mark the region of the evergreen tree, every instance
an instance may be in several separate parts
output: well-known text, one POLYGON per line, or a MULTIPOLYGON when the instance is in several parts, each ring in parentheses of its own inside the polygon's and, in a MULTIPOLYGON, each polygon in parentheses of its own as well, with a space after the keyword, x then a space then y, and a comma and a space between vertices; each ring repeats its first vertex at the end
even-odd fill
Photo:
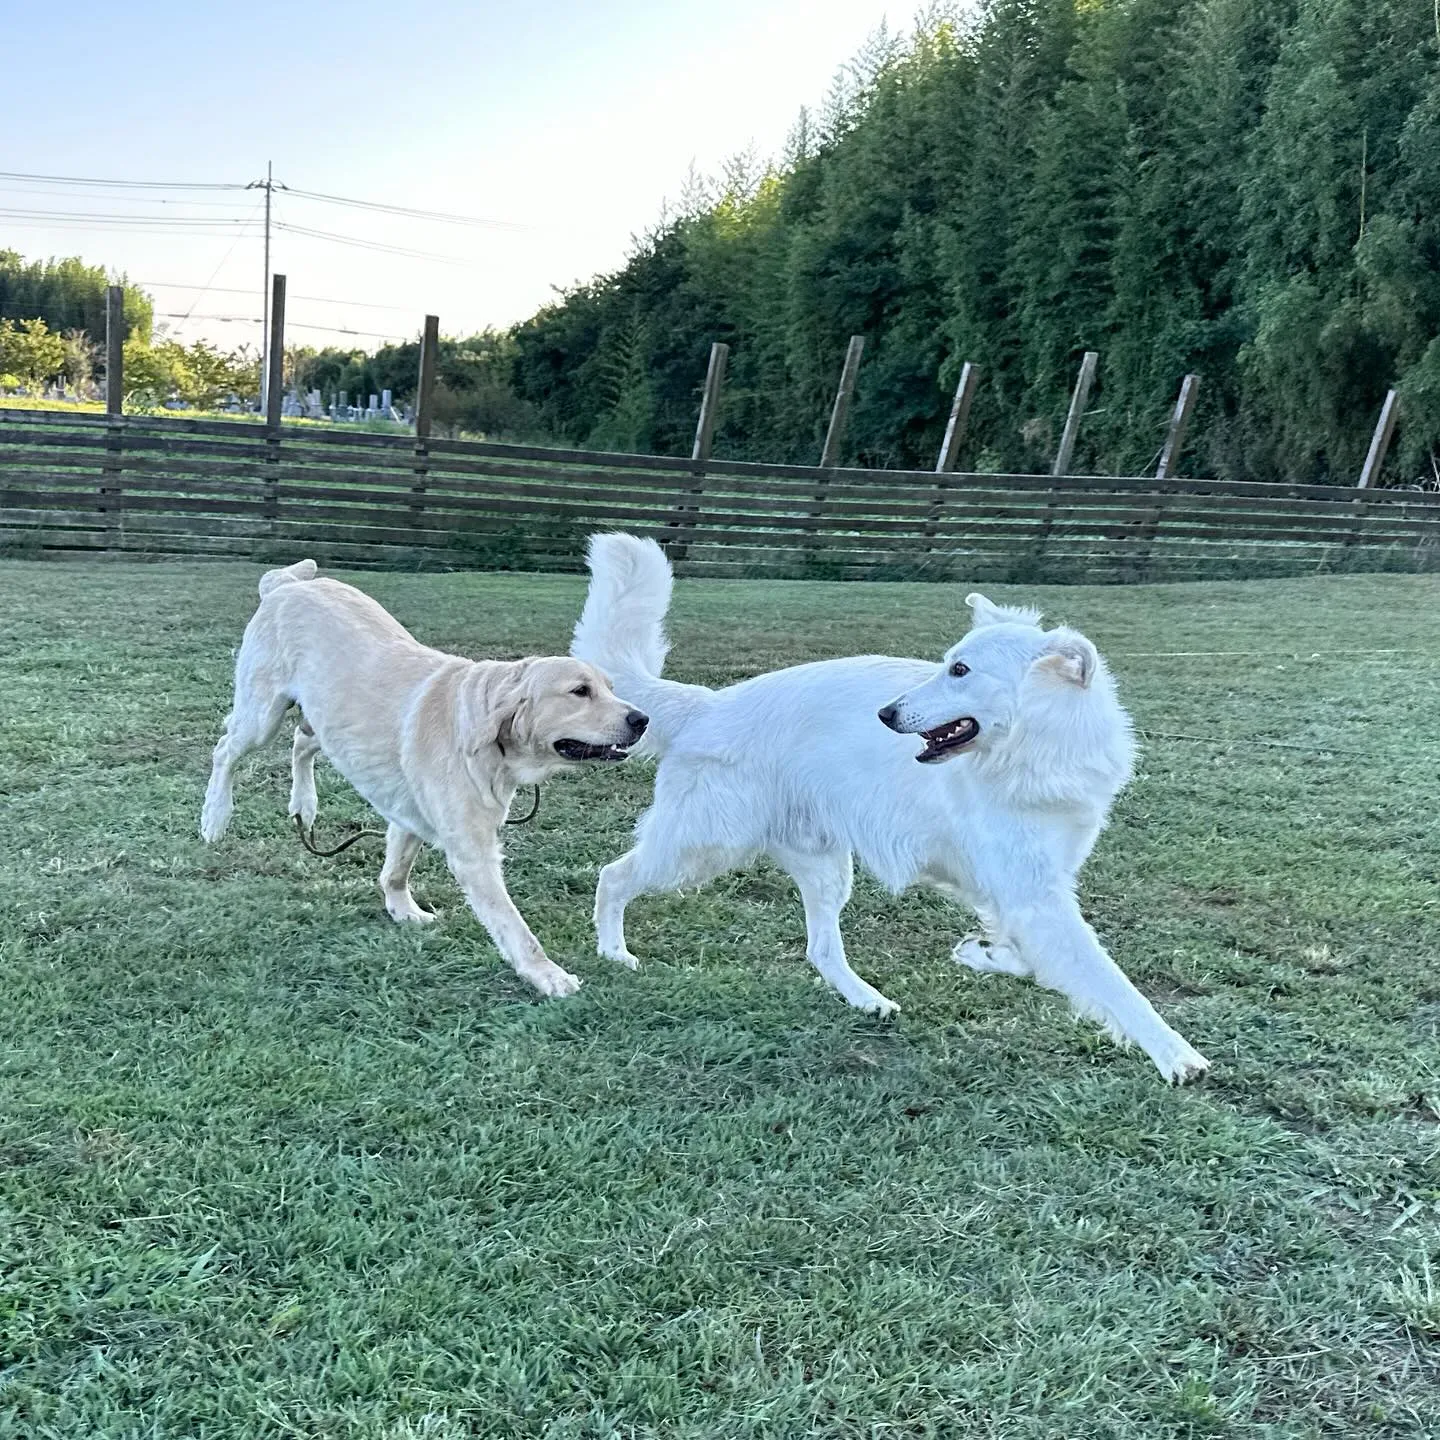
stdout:
MULTIPOLYGON (((16 251, 0 249, 0 320, 42 319, 51 331, 82 330, 99 342, 106 333, 107 289, 111 280, 103 268, 87 265, 78 258, 26 262, 16 251)), ((127 333, 148 341, 152 332, 153 306, 148 295, 122 280, 127 333)))
POLYGON ((985 0, 977 10, 933 11, 905 44, 880 31, 837 79, 816 119, 803 112, 777 171, 742 160, 715 181, 690 180, 680 211, 643 239, 622 269, 577 288, 515 329, 513 384, 546 429, 573 442, 686 453, 711 341, 732 345, 717 448, 735 456, 814 462, 849 334, 867 338, 844 458, 880 466, 931 465, 961 362, 982 367, 965 462, 993 469, 1047 467, 1081 352, 1100 351, 1099 386, 1081 438, 1080 466, 1128 474, 1152 466, 1181 376, 1197 370, 1203 381, 1187 462, 1226 478, 1352 480, 1386 388, 1399 387, 1403 418, 1390 479, 1440 469, 1440 55, 1432 8, 1415 0, 985 0))

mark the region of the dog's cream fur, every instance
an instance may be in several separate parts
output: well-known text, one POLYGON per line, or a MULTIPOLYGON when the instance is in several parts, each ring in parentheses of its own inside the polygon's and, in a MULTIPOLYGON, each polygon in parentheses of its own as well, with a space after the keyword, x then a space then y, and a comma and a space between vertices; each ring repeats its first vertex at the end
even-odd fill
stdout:
POLYGON ((271 741, 292 705, 303 713, 293 741, 291 812, 309 832, 316 818, 315 759, 321 752, 389 823, 380 884, 388 912, 398 922, 427 923, 436 917, 414 902, 408 876, 423 842, 438 845, 479 919, 514 970, 545 995, 566 996, 579 988, 580 980, 550 961, 510 899, 503 881, 499 833, 516 790, 579 763, 555 748, 613 747, 604 758, 618 758, 643 730, 646 718, 616 697, 606 677, 594 666, 565 656, 479 663, 422 646, 379 604, 353 587, 317 576, 313 560, 263 575, 260 604, 245 631, 236 666, 234 706, 217 745, 200 826, 205 841, 219 841, 230 822, 234 767, 247 752, 271 741))
POLYGON ((814 663, 756 677, 718 692, 659 678, 667 650, 663 629, 672 583, 669 565, 655 542, 619 534, 592 536, 589 553, 592 580, 571 653, 607 669, 621 690, 652 716, 643 749, 660 756, 653 807, 639 820, 636 848, 601 871, 595 910, 599 953, 633 967, 622 926, 626 904, 640 894, 692 886, 766 854, 793 876, 804 900, 810 962, 851 1005, 884 1014, 898 1008, 849 968, 838 923, 851 889, 853 853, 893 892, 924 882, 975 910, 986 934, 957 943, 953 958, 976 970, 1028 976, 1067 995, 1078 1012, 1097 1020, 1117 1039, 1139 1044, 1167 1079, 1180 1082, 1205 1070, 1208 1062, 1166 1024, 1102 948, 1075 901, 1075 880, 1133 766, 1133 732, 1106 667, 1089 641, 1072 630, 1041 631, 1035 612, 1006 609, 972 595, 973 628, 939 666, 919 660, 862 657, 814 663), (918 765, 915 742, 904 733, 943 728, 963 717, 978 721, 979 734, 962 748, 932 757, 949 763, 918 765))

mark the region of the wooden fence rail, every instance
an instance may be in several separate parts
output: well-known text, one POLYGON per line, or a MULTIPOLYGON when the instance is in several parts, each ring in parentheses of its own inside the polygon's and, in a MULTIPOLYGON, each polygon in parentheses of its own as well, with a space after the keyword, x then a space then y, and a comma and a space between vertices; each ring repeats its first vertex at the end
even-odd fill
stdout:
POLYGON ((15 556, 221 556, 273 563, 311 555, 323 563, 349 566, 579 570, 587 533, 622 526, 666 543, 683 575, 768 577, 1098 581, 1299 574, 1325 569, 1440 569, 1440 494, 1381 489, 1215 481, 1196 478, 1005 475, 872 470, 629 455, 437 439, 373 433, 294 425, 0 410, 0 554, 15 556))

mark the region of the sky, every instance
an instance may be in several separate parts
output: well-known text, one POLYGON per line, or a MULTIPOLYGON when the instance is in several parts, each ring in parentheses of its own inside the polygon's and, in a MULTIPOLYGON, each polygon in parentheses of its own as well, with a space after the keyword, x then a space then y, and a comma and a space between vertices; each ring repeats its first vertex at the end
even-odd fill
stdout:
MULTIPOLYGON (((391 248, 383 251, 277 229, 271 242, 274 268, 287 276, 287 341, 369 347, 417 335, 424 313, 440 315, 442 333, 459 335, 524 319, 566 287, 617 267, 683 188, 689 170, 715 175, 726 158, 752 147, 761 159, 778 154, 802 106, 819 106, 834 76, 883 22, 903 35, 912 27, 916 0, 734 0, 708 5, 642 0, 536 0, 511 4, 433 0, 421 5, 254 0, 244 5, 144 0, 121 6, 84 0, 53 8, 0 0, 0 54, 4 63, 11 143, 0 152, 0 169, 41 175, 174 184, 241 185, 263 178, 271 161, 277 186, 482 219, 484 226, 425 221, 273 192, 277 223, 391 248)), ((258 345, 263 270, 260 191, 108 188, 0 178, 0 244, 30 258, 77 255, 140 283, 154 296, 158 322, 179 339, 258 345)))

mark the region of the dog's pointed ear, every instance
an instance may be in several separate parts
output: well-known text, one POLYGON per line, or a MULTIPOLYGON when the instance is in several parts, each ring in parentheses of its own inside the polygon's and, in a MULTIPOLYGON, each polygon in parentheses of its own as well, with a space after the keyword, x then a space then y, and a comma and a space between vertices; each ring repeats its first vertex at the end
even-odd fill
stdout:
POLYGON ((997 605, 978 592, 972 592, 965 597, 965 604, 972 610, 972 630, 1003 623, 1014 623, 1037 626, 1041 618, 1041 611, 1028 607, 1017 607, 997 605))
POLYGON ((1100 658, 1094 645, 1082 634, 1062 627, 1047 633, 1045 651, 1034 663, 1034 670, 1046 676, 1084 689, 1089 687, 1100 665, 1100 658))

